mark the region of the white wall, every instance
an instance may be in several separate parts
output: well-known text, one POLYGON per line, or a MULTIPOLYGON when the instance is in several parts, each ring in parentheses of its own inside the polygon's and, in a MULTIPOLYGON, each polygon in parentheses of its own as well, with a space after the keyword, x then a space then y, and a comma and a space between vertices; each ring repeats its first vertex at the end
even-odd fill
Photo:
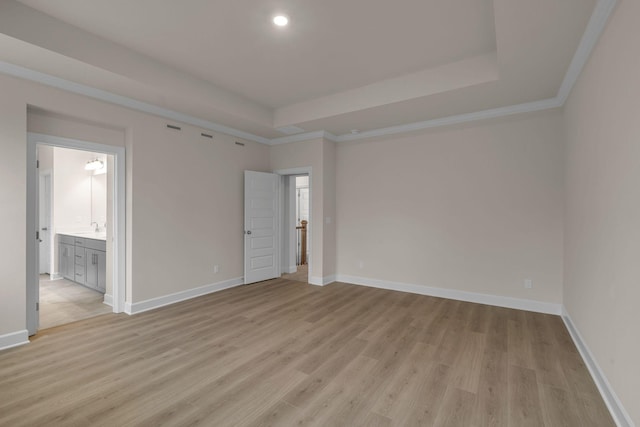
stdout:
POLYGON ((337 250, 336 241, 336 223, 337 219, 336 200, 336 170, 337 154, 336 143, 324 139, 322 148, 323 172, 323 216, 321 219, 323 222, 323 276, 327 282, 335 280, 336 270, 336 254, 337 250))
POLYGON ((165 120, 0 74, 0 231, 8 244, 0 248, 0 337, 25 329, 26 149, 27 109, 75 119, 47 125, 45 133, 127 147, 127 300, 135 302, 241 276, 242 272, 242 171, 313 167, 312 217, 313 276, 322 278, 338 274, 557 303, 563 302, 596 359, 635 422, 639 424, 640 344, 637 338, 640 262, 640 198, 637 191, 640 180, 640 86, 636 83, 640 72, 638 51, 640 3, 622 0, 570 97, 563 115, 554 111, 334 146, 323 139, 268 148, 245 140, 245 148, 234 145, 234 138, 216 134, 213 141, 200 139, 199 129, 185 125, 182 132, 166 130, 165 120), (566 178, 563 183, 563 143, 566 139, 566 178), (533 289, 523 289, 523 279, 533 278, 533 289), (212 265, 221 265, 220 274, 213 274, 212 265))
POLYGON ((605 31, 570 96, 565 108, 567 150, 566 185, 567 190, 564 298, 566 309, 603 372, 636 425, 640 425, 640 342, 638 328, 640 321, 640 210, 640 62, 638 43, 640 39, 640 2, 621 0, 605 31))
POLYGON ((21 88, 9 79, 0 76, 0 90, 2 94, 0 98, 0 207, 0 233, 7 244, 0 245, 0 317, 0 344, 11 345, 21 342, 26 336, 26 262, 25 258, 26 246, 26 102, 15 102, 16 99, 22 99, 21 88))
MULTIPOLYGON (((38 157, 40 172, 45 172, 53 170, 53 164, 54 148, 50 146, 39 146, 38 149, 38 157)), ((27 119, 27 124, 29 121, 27 119)), ((26 125, 29 126, 29 124, 26 125)))
MULTIPOLYGON (((108 191, 107 172, 99 174, 94 174, 91 178, 91 222, 97 223, 100 229, 104 230, 107 223, 107 203, 108 197, 107 195, 108 191)), ((105 156, 104 167, 106 171, 107 167, 108 161, 105 156)), ((91 227, 95 229, 95 224, 91 227)))
POLYGON ((95 154, 84 151, 54 147, 53 166, 53 233, 80 231, 90 231, 92 219, 92 178, 93 172, 84 169, 85 164, 96 156, 95 154))
MULTIPOLYGON (((91 122, 57 113, 40 109, 30 105, 27 110, 27 130, 30 132, 116 146, 123 146, 125 142, 125 130, 100 123, 91 122)), ((107 182, 106 195, 106 206, 99 208, 101 212, 106 209, 107 236, 106 243, 107 254, 106 269, 106 299, 112 298, 113 282, 113 226, 113 183, 110 178, 107 182)), ((43 153, 46 160, 51 157, 49 169, 53 169, 53 157, 54 147, 46 146, 38 146, 38 153, 41 163, 41 171, 48 165, 42 163, 43 153)), ((114 167, 114 156, 101 154, 101 157, 106 157, 107 171, 107 177, 113 177, 115 172, 114 167)), ((54 271, 58 270, 58 259, 57 246, 54 241, 54 246, 52 250, 53 257, 54 271)), ((65 230, 61 231, 74 231, 75 227, 65 230)), ((101 227, 104 222, 97 218, 101 227)), ((90 227, 87 225, 82 225, 81 227, 90 227)))
POLYGON ((374 140, 339 144, 337 152, 337 269, 339 275, 556 303, 562 302, 563 213, 562 124, 558 110, 545 113, 515 117, 374 140), (524 279, 533 279, 533 289, 524 289, 524 279))
POLYGON ((320 138, 312 141, 299 142, 272 146, 270 152, 271 170, 279 170, 306 167, 312 167, 310 178, 311 206, 311 218, 309 225, 311 239, 310 243, 311 263, 310 282, 316 284, 326 284, 335 280, 335 247, 335 215, 336 211, 335 198, 335 170, 336 152, 335 143, 320 138))
POLYGON ((323 139, 286 144, 277 145, 270 148, 270 163, 272 171, 305 167, 312 167, 310 182, 311 187, 311 210, 310 231, 311 259, 309 276, 311 280, 321 281, 323 276, 323 261, 322 257, 323 251, 323 229, 322 225, 323 209, 323 160, 322 155, 323 139))
POLYGON ((201 137, 199 129, 187 126, 180 132, 167 129, 162 120, 154 119, 155 123, 146 127, 144 137, 135 141, 133 148, 133 261, 133 301, 140 301, 196 287, 243 277, 244 214, 244 170, 269 171, 269 146, 245 141, 245 146, 235 145, 235 138, 216 134, 213 140, 201 137), (214 264, 220 267, 219 273, 214 273, 214 264))
POLYGON ((5 335, 26 329, 25 295, 26 291, 26 157, 27 107, 70 119, 44 133, 125 147, 127 172, 127 301, 134 303, 242 276, 243 214, 243 169, 269 171, 269 147, 248 141, 242 147, 234 144, 236 138, 214 133, 214 140, 200 137, 201 129, 184 125, 181 133, 166 128, 166 120, 0 74, 0 206, 0 231, 11 245, 3 245, 0 253, 0 339, 5 335), (119 141, 105 136, 106 130, 113 130, 123 136, 119 141), (220 266, 220 272, 215 274, 212 267, 216 264, 220 266))
MULTIPOLYGON (((107 252, 106 265, 106 300, 111 299, 113 290, 113 219, 113 183, 107 177, 113 177, 115 172, 113 167, 114 161, 113 155, 98 153, 80 152, 63 148, 40 145, 38 149, 41 170, 52 169, 54 199, 52 219, 54 225, 52 233, 59 232, 87 231, 92 229, 90 222, 97 221, 101 227, 107 222, 106 236, 106 248, 107 252), (73 210, 58 208, 59 224, 56 230, 56 199, 63 199, 65 193, 77 191, 73 188, 87 176, 91 176, 90 220, 86 219, 76 222, 77 217, 73 210), (95 176, 92 172, 84 172, 84 163, 95 158, 106 159, 107 174, 95 176), (106 181, 106 188, 96 189, 96 177, 101 182, 106 181), (54 168, 54 153, 61 157, 58 161, 57 174, 54 168), (66 176, 73 173, 78 174, 76 181, 66 176), (57 188, 55 179, 56 175, 61 175, 57 188)), ((27 110, 27 131, 32 132, 112 145, 123 145, 125 136, 123 130, 86 122, 79 119, 41 110, 30 106, 27 110)), ((52 241, 52 255, 53 271, 58 273, 58 246, 54 233, 52 241)), ((77 196, 86 199, 86 193, 77 196)), ((86 212, 86 207, 82 206, 81 211, 86 212)), ((71 201, 71 207, 76 202, 71 201)))

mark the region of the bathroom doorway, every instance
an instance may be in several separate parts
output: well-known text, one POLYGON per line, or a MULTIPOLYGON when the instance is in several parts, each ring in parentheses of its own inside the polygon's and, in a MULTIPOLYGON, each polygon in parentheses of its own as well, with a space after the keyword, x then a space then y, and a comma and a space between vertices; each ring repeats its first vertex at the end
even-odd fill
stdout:
POLYGON ((113 155, 46 145, 37 145, 38 167, 40 178, 38 207, 40 222, 39 330, 45 329, 111 312, 112 308, 111 274, 107 275, 106 261, 111 257, 111 245, 107 245, 107 235, 111 235, 109 216, 112 200, 113 155))
POLYGON ((31 133, 28 140, 28 221, 35 229, 36 239, 31 238, 31 225, 28 229, 27 262, 27 322, 29 335, 34 335, 37 331, 101 314, 124 311, 124 284, 124 148, 31 133))

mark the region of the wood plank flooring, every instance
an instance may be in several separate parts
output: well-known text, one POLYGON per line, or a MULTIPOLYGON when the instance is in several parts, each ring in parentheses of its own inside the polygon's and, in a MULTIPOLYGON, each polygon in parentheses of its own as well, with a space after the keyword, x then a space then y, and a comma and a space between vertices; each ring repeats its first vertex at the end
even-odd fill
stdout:
POLYGON ((40 330, 45 329, 112 312, 112 308, 104 304, 104 295, 101 293, 65 279, 55 280, 50 280, 48 275, 40 275, 39 283, 40 289, 40 330))
POLYGON ((321 288, 283 279, 279 279, 235 288, 133 316, 110 314, 43 331, 29 345, 0 352, 0 426, 457 426, 614 426, 613 421, 559 317, 338 283, 321 288))
POLYGON ((282 278, 285 279, 307 283, 308 283, 308 265, 298 265, 296 273, 286 273, 282 274, 282 278))

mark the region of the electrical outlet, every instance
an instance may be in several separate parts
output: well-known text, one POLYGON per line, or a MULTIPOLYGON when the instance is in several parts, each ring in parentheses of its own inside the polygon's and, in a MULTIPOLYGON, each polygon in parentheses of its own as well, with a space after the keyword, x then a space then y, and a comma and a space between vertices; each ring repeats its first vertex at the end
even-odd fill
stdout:
POLYGON ((524 282, 524 288, 529 289, 531 289, 533 287, 533 283, 532 279, 525 279, 524 282))
POLYGON ((358 264, 359 268, 362 269, 364 268, 364 263, 363 261, 359 261, 358 264))
POLYGON ((216 275, 219 271, 219 267, 218 265, 214 265, 214 272, 216 275))

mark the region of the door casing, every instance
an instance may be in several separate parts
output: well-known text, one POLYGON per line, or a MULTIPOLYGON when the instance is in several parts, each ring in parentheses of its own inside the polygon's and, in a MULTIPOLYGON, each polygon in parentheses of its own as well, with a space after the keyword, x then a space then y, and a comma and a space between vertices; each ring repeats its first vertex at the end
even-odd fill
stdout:
MULTIPOLYGON (((299 175, 308 175, 309 179, 309 224, 307 230, 307 244, 309 248, 313 248, 313 233, 312 233, 314 221, 313 216, 313 185, 312 166, 303 167, 274 170, 274 173, 282 176, 280 188, 280 206, 284 208, 280 208, 280 242, 283 242, 290 237, 289 235, 290 231, 289 229, 291 224, 288 226, 284 223, 285 219, 284 213, 286 208, 285 203, 285 177, 299 175)), ((308 282, 311 277, 314 253, 310 252, 311 255, 308 259, 308 282)), ((286 245, 282 245, 280 249, 284 260, 287 260, 288 253, 286 245)), ((286 271, 286 266, 282 263, 282 271, 286 271)))
POLYGON ((52 202, 51 183, 52 175, 50 170, 46 171, 40 171, 39 176, 39 185, 38 189, 39 197, 38 209, 39 213, 40 240, 42 240, 39 249, 39 273, 43 274, 47 273, 51 274, 55 271, 52 267, 52 240, 51 235, 52 211, 52 202))
POLYGON ((114 156, 113 193, 113 264, 113 284, 112 288, 113 298, 113 313, 123 312, 125 308, 126 282, 125 262, 126 258, 126 242, 125 229, 126 214, 125 205, 126 201, 125 192, 125 148, 79 140, 35 133, 27 133, 27 182, 26 271, 26 324, 29 335, 34 335, 38 331, 39 315, 37 306, 39 301, 39 243, 35 233, 39 230, 38 203, 38 184, 39 176, 36 165, 37 159, 37 145, 45 145, 89 151, 109 154, 114 156))

